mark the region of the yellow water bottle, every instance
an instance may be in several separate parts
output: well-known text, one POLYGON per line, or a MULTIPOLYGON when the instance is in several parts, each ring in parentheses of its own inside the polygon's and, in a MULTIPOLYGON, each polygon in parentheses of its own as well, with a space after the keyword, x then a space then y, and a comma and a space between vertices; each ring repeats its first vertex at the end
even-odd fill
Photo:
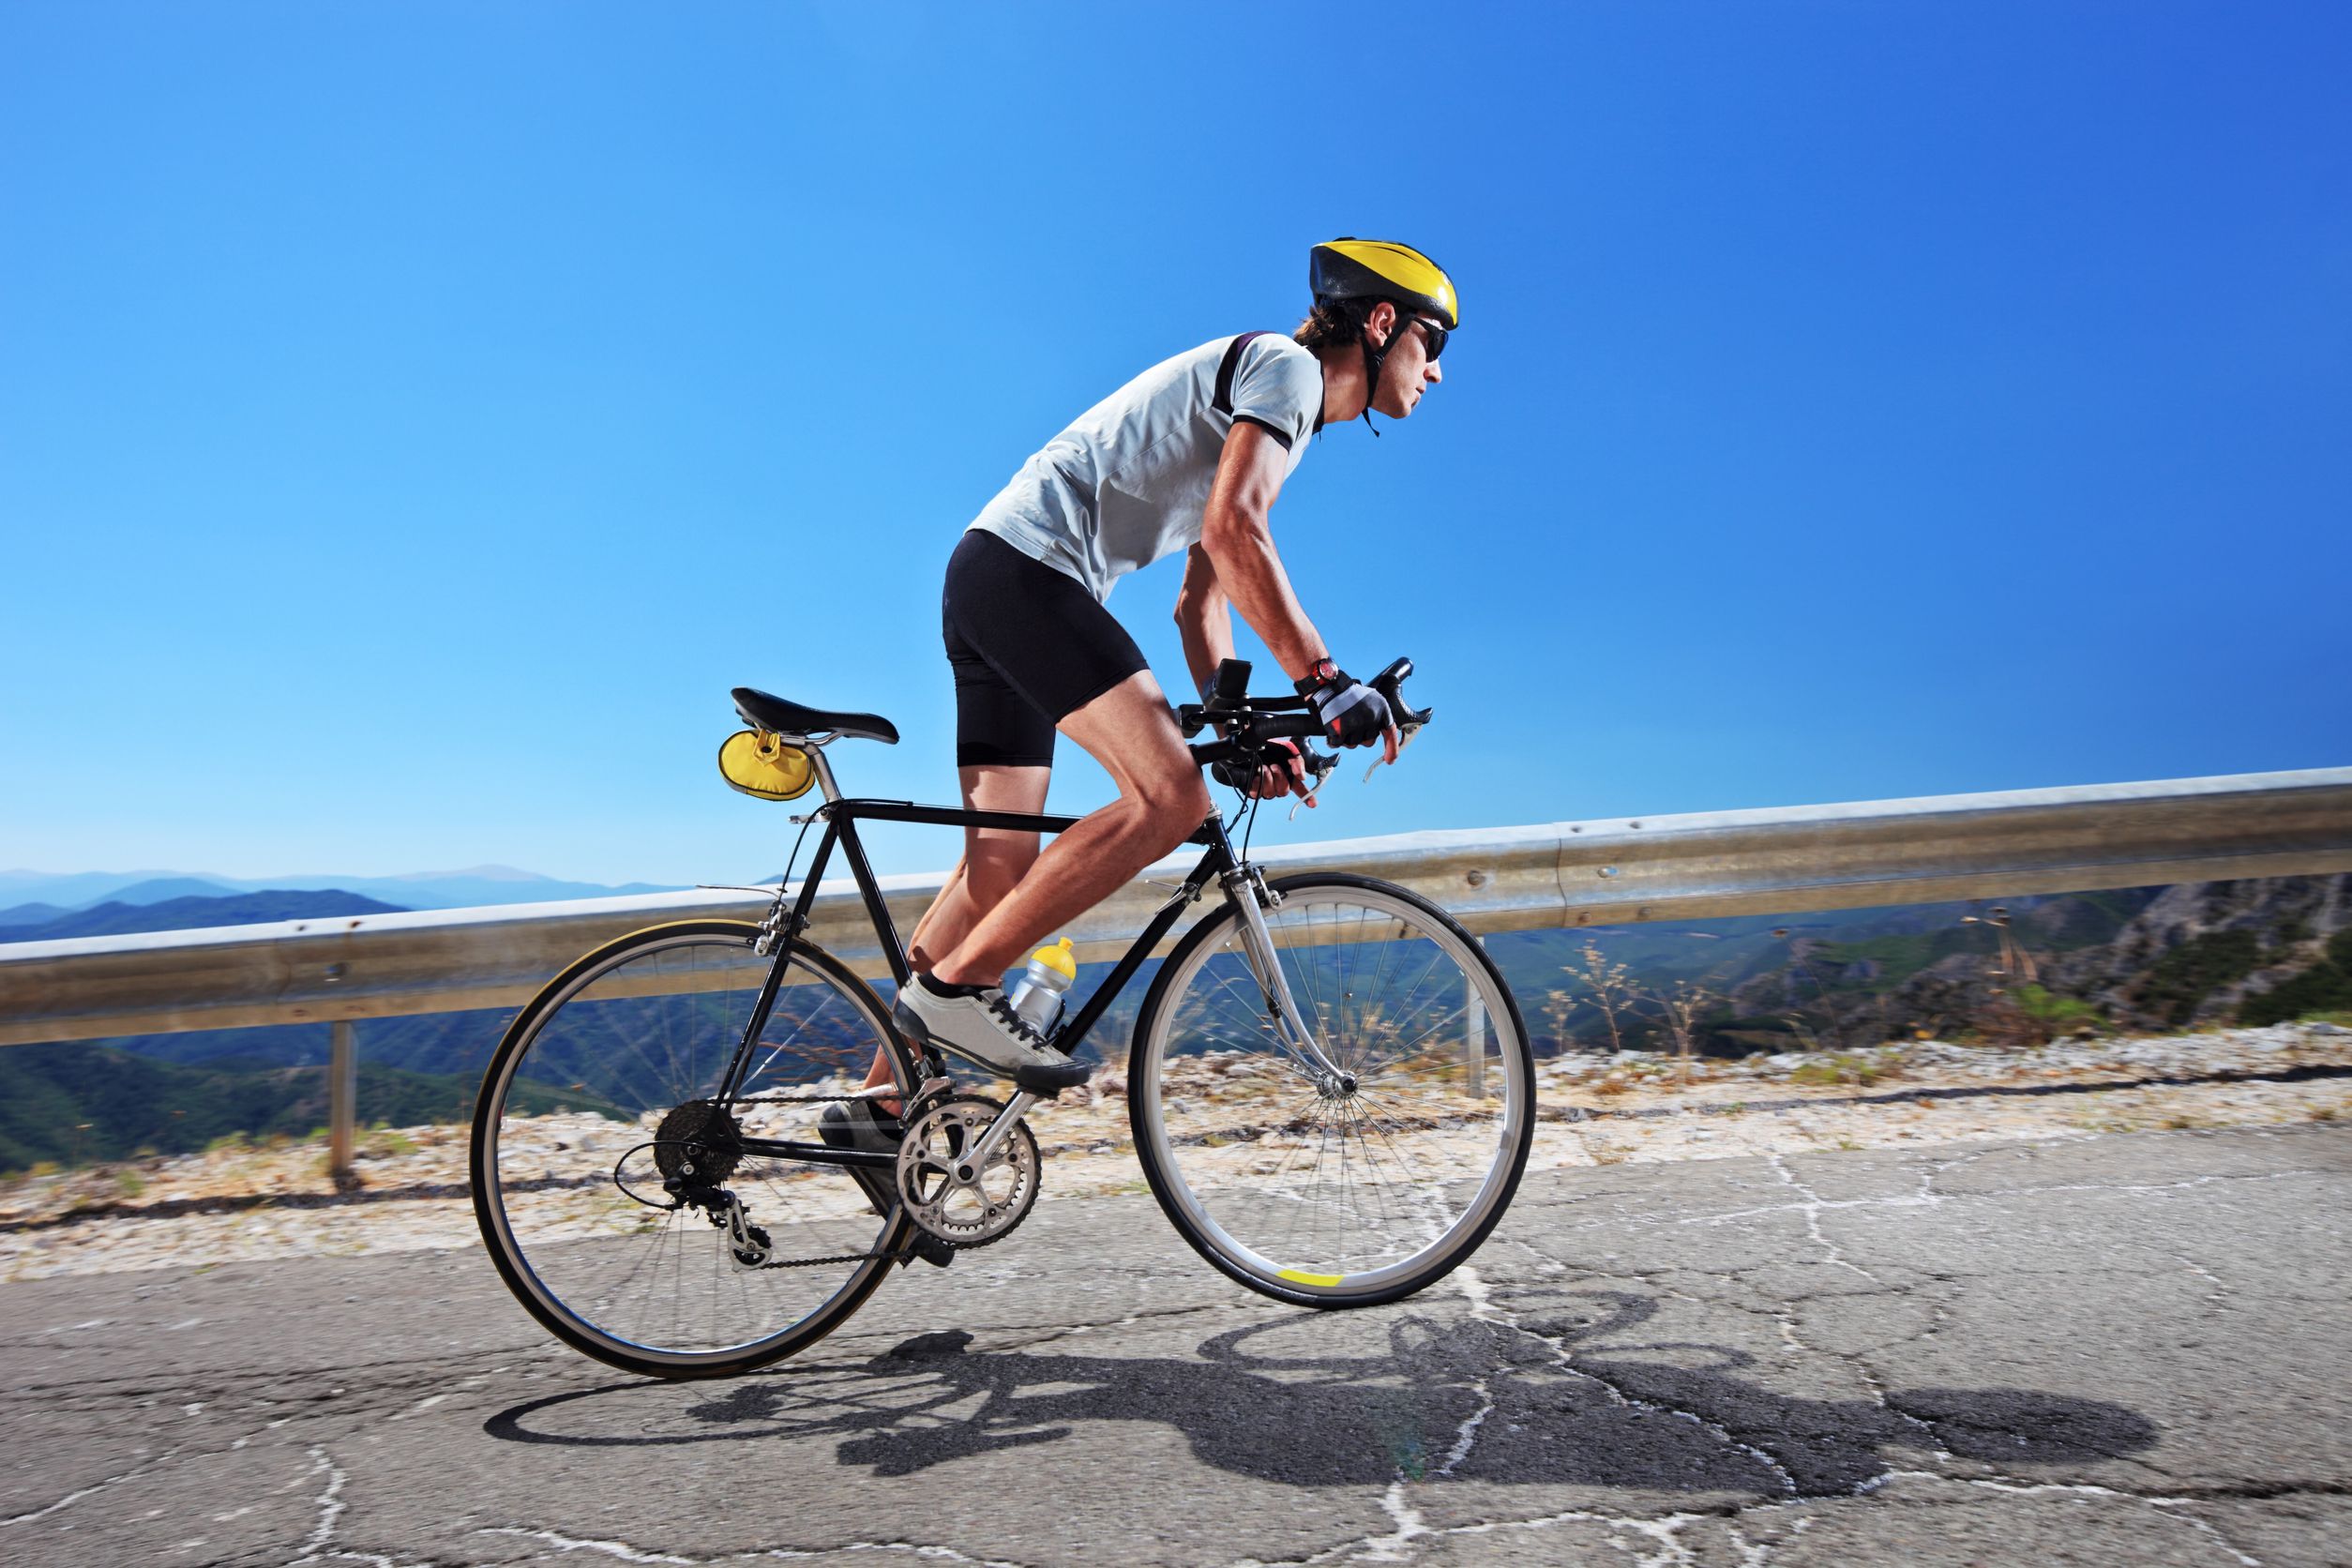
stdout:
POLYGON ((1024 973, 1009 1000, 1014 1009, 1041 1035, 1050 1037, 1060 1020, 1066 994, 1076 979, 1077 969, 1072 940, 1064 937, 1055 944, 1038 949, 1032 957, 1024 973))

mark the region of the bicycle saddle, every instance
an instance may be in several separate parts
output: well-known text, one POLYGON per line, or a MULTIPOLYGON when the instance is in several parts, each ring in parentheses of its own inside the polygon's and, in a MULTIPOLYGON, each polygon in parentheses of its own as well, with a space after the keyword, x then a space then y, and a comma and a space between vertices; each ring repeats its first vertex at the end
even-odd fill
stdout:
POLYGON ((844 737, 874 739, 889 745, 898 744, 899 736, 896 727, 887 719, 872 714, 820 711, 750 687, 737 687, 731 691, 737 712, 746 721, 761 730, 800 738, 830 731, 844 737))

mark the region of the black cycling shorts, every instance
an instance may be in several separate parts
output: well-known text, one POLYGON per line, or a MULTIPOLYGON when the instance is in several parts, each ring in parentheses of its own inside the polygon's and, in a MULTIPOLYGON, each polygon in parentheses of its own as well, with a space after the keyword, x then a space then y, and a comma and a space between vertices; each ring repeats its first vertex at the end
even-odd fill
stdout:
POLYGON ((1050 766, 1059 720, 1149 666, 1125 628, 1077 581, 1021 552, 992 533, 967 530, 948 565, 942 599, 943 640, 955 680, 957 708, 957 765, 1050 766))

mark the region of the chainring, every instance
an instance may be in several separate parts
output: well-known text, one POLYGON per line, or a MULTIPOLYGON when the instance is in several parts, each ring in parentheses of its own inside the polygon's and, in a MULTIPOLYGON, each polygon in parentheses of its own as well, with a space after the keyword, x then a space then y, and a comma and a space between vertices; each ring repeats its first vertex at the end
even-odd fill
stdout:
POLYGON ((933 1103, 907 1127, 898 1153, 897 1182, 901 1201, 919 1229, 958 1248, 981 1247, 1003 1238, 1026 1218, 1037 1196, 1041 1161, 1037 1144, 1025 1122, 1014 1124, 985 1168, 966 1178, 958 1173, 963 1150, 976 1143, 1005 1108, 981 1096, 957 1095, 933 1103))
POLYGON ((740 1133, 733 1117, 714 1100, 699 1099, 682 1103, 665 1116, 655 1135, 654 1161, 666 1183, 689 1178, 699 1187, 716 1188, 724 1184, 743 1158, 740 1133))

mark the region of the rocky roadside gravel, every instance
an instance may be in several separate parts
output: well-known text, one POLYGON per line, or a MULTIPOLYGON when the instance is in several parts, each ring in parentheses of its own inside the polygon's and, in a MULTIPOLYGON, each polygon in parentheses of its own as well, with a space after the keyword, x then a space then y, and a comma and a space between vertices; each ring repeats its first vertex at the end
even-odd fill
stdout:
MULTIPOLYGON (((1809 1052, 1684 1063, 1649 1053, 1585 1054, 1542 1062, 1531 1169, 2039 1138, 2077 1138, 2121 1132, 2352 1120, 2352 1031, 2323 1022, 2145 1037, 2069 1040, 2020 1050, 1927 1040, 1846 1052, 1809 1052)), ((0 1180, 0 1279, 212 1265, 233 1261, 462 1248, 479 1244, 465 1186, 468 1129, 460 1124, 370 1130, 356 1152, 357 1187, 339 1194, 327 1178, 320 1144, 227 1150, 0 1180)), ((1047 1159, 1043 1199, 1145 1191, 1130 1141, 1122 1077, 1108 1068, 1090 1084, 1032 1112, 1031 1122, 1047 1159)), ((620 1150, 640 1134, 591 1115, 532 1118, 531 1134, 554 1148, 620 1150)))

